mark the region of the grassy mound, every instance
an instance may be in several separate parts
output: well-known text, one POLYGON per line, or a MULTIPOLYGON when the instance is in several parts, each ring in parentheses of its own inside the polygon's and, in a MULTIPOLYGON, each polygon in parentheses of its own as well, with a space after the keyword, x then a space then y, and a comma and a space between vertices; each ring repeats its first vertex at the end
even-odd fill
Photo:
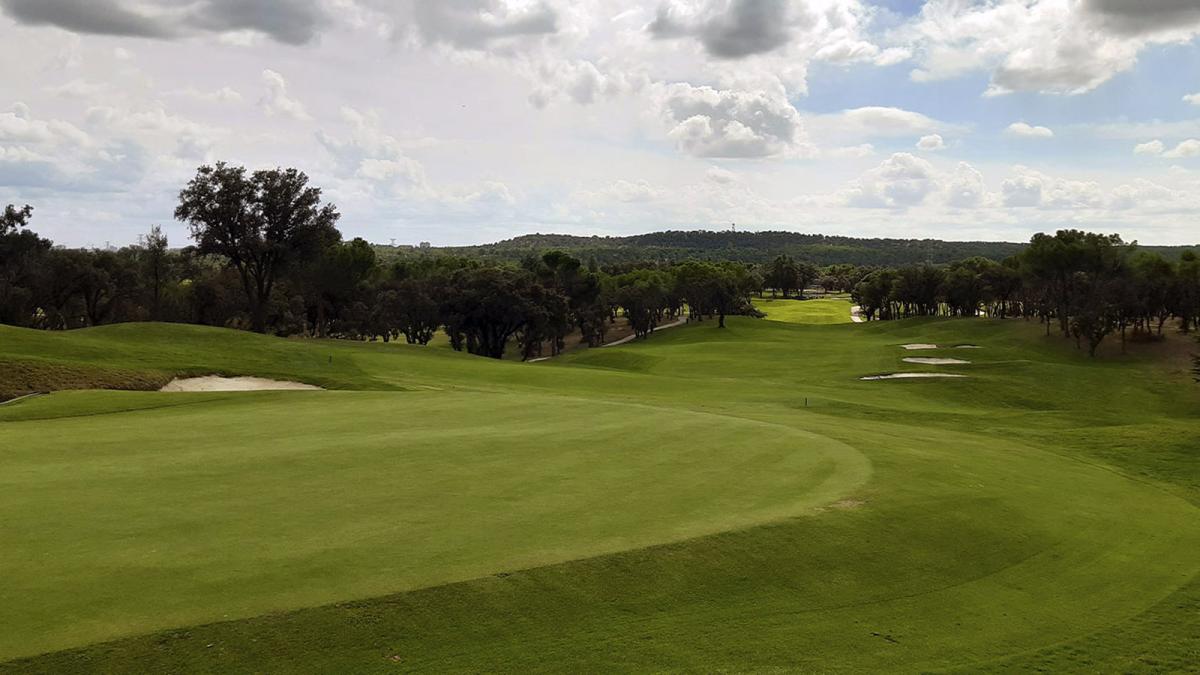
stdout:
POLYGON ((51 361, 0 359, 0 401, 34 393, 78 389, 141 390, 157 390, 170 380, 170 376, 160 372, 110 368, 88 365, 75 365, 51 361))
POLYGON ((223 331, 167 326, 117 327, 0 342, 0 358, 193 372, 198 369, 312 382, 353 391, 192 394, 66 392, 0 407, 0 520, 0 565, 9 577, 0 624, 17 627, 0 638, 1 672, 212 671, 562 670, 581 667, 608 670, 1150 670, 1194 664, 1200 596, 1200 466, 1190 442, 1200 425, 1200 396, 1167 345, 1138 345, 1128 356, 1094 361, 1023 322, 926 320, 855 325, 803 325, 733 318, 725 331, 707 323, 678 328, 628 346, 585 351, 538 365, 498 362, 403 345, 292 342, 223 331), (860 381, 865 373, 946 368, 901 362, 909 343, 976 344, 965 380, 860 381))

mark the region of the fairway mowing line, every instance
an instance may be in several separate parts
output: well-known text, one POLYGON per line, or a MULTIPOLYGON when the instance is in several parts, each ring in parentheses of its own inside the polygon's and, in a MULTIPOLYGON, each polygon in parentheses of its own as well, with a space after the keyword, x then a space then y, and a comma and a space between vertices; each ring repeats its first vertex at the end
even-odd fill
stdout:
MULTIPOLYGON (((817 451, 842 468, 821 481, 813 492, 827 491, 831 493, 819 503, 802 506, 789 513, 771 514, 757 522, 729 523, 721 529, 629 547, 591 555, 583 555, 543 564, 497 569, 486 573, 445 582, 417 586, 399 591, 271 611, 232 619, 171 626, 17 658, 10 660, 0 660, 1 665, 58 653, 73 652, 105 645, 113 645, 150 636, 171 634, 225 624, 236 624, 271 617, 289 616, 323 608, 370 605, 409 595, 449 587, 464 586, 482 580, 528 573, 539 570, 559 568, 592 560, 609 559, 645 551, 665 549, 762 528, 784 526, 794 520, 818 516, 828 511, 847 511, 866 505, 865 501, 845 495, 853 495, 869 481, 872 468, 870 460, 855 447, 841 440, 789 425, 765 420, 681 407, 661 406, 644 403, 566 396, 545 397, 560 398, 615 407, 641 409, 660 413, 667 412, 701 418, 733 420, 745 425, 773 430, 801 439, 810 439, 827 443, 828 447, 817 451), (828 488, 841 471, 860 472, 844 489, 828 488)), ((161 406, 170 407, 194 404, 189 402, 161 406)), ((222 397, 216 400, 230 400, 234 397, 222 397)))
MULTIPOLYGON (((785 522, 790 519, 807 515, 809 510, 817 512, 826 507, 839 497, 852 493, 868 483, 874 470, 873 465, 868 457, 856 447, 842 440, 799 427, 745 416, 683 407, 662 406, 654 404, 575 396, 556 395, 551 398, 559 398, 577 402, 643 409, 659 413, 668 412, 715 418, 719 420, 731 420, 785 432, 814 440, 830 442, 844 453, 840 457, 848 458, 851 462, 861 462, 860 470, 863 474, 855 486, 844 491, 837 497, 831 497, 829 502, 805 508, 803 513, 763 521, 749 526, 732 528, 720 532, 729 532, 785 522)), ((697 537, 686 538, 682 541, 716 535, 701 535, 697 537)), ((662 542, 653 546, 659 546, 678 542, 662 542)), ((837 463, 832 454, 825 453, 829 458, 837 463)))
MULTIPOLYGON (((469 586, 481 581, 498 579, 507 581, 513 577, 548 570, 566 568, 586 562, 617 558, 688 545, 693 543, 761 529, 786 527, 789 518, 672 541, 669 541, 591 556, 585 556, 548 564, 498 571, 466 579, 410 589, 393 593, 270 612, 241 618, 177 626, 64 649, 51 651, 0 662, 1 666, 55 654, 75 652, 157 636, 163 636, 202 630, 218 626, 297 616, 308 612, 336 608, 368 607, 391 604, 406 596, 469 586)), ((782 609, 772 611, 752 610, 737 613, 738 616, 777 617, 800 616, 825 612, 836 612, 897 602, 952 590, 1001 574, 1047 552, 1056 547, 1048 546, 1010 563, 978 575, 934 587, 912 592, 830 605, 782 609)), ((635 618, 638 625, 654 620, 649 615, 635 618)), ((825 512, 834 505, 818 509, 818 513, 825 512)), ((1064 642, 1069 642, 1084 636, 1073 636, 1064 642)), ((1048 644, 1030 650, 1045 649, 1048 644)))
MULTIPOLYGON (((227 396, 218 398, 204 398, 199 400, 158 404, 139 407, 119 408, 92 412, 57 415, 42 417, 32 417, 14 420, 0 420, 2 422, 13 424, 28 422, 95 417, 110 415, 132 413, 207 404, 212 402, 229 400, 227 396)), ((126 391, 124 390, 62 390, 66 391, 126 391)), ((49 396, 56 392, 44 393, 36 396, 49 396)), ((207 392, 211 393, 223 393, 221 392, 207 392)))
MULTIPOLYGON (((961 579, 955 582, 919 591, 891 596, 827 606, 788 610, 780 610, 773 612, 755 612, 755 616, 786 616, 810 614, 818 612, 831 612, 879 605, 906 600, 943 592, 978 582, 988 578, 996 576, 1021 565, 1056 548, 1052 545, 1035 551, 1024 557, 1016 560, 997 569, 986 572, 973 577, 961 579)), ((746 612, 743 616, 748 616, 752 613, 746 612)))
MULTIPOLYGON (((591 555, 580 556, 546 564, 498 570, 477 576, 377 595, 266 612, 238 618, 175 626, 127 635, 111 639, 0 661, 0 667, 51 655, 77 652, 157 636, 175 635, 225 625, 230 625, 275 618, 282 618, 324 609, 363 607, 391 604, 402 597, 470 585, 487 580, 508 580, 513 577, 546 570, 552 570, 599 560, 612 559, 659 550, 688 546, 695 543, 763 529, 785 527, 795 520, 827 514, 831 511, 849 511, 866 505, 867 501, 847 498, 793 515, 708 533, 591 555)), ((838 610, 883 603, 939 592, 988 577, 1025 562, 1029 558, 1023 558, 1000 569, 944 586, 904 595, 832 606, 815 607, 762 613, 749 611, 744 615, 781 616, 838 610)), ((724 417, 817 435, 780 424, 747 418, 691 411, 698 414, 724 417)), ((855 448, 835 439, 831 439, 861 455, 855 448)), ((654 617, 642 616, 637 621, 650 621, 654 617)), ((1045 552, 1039 549, 1028 557, 1033 557, 1045 552)))

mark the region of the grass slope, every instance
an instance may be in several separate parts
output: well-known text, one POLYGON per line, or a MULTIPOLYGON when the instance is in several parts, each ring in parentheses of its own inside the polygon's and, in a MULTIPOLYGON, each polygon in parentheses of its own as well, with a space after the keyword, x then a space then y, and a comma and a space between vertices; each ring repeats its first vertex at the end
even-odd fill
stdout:
POLYGON ((733 318, 725 332, 706 324, 679 328, 627 347, 590 350, 540 364, 499 363, 401 345, 294 342, 195 327, 123 326, 50 336, 0 328, 0 358, 164 372, 217 372, 291 378, 354 391, 183 395, 119 392, 67 392, 0 407, 0 520, 0 564, 13 581, 0 590, 1 660, 69 646, 75 649, 0 664, 0 671, 294 671, 654 669, 727 670, 1160 670, 1194 665, 1200 644, 1198 466, 1189 440, 1200 426, 1200 398, 1179 363, 1163 361, 1149 345, 1128 356, 1092 361, 1021 322, 931 320, 853 325, 804 325, 733 318), (900 343, 979 344, 983 349, 928 352, 970 358, 964 380, 860 382, 861 374, 939 368, 904 364, 900 343))

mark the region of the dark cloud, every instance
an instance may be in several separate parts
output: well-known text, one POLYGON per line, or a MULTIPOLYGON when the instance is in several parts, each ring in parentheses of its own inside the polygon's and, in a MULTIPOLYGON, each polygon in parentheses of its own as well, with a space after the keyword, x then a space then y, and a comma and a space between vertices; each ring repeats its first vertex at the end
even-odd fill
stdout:
POLYGON ((660 7, 655 19, 647 28, 655 38, 668 39, 692 36, 698 39, 710 55, 719 58, 734 59, 772 51, 788 43, 791 38, 790 27, 793 19, 788 0, 731 0, 721 7, 713 9, 699 17, 681 16, 675 7, 666 5, 660 7))
POLYGON ((0 0, 0 7, 12 18, 23 24, 54 26, 77 33, 153 38, 173 38, 201 32, 223 32, 239 30, 258 31, 278 41, 290 44, 301 44, 311 41, 316 35, 325 16, 315 0, 275 0, 269 3, 244 0, 203 0, 197 3, 183 4, 167 0, 136 6, 124 0, 0 0))
POLYGON ((1189 27, 1200 23, 1200 4, 1195 0, 1084 0, 1088 10, 1114 31, 1127 34, 1140 34, 1189 27))
POLYGON ((269 3, 244 0, 208 0, 197 11, 188 18, 189 23, 201 29, 219 32, 238 30, 251 30, 261 32, 280 42, 294 45, 307 43, 314 39, 325 17, 315 0, 274 0, 269 3))
POLYGON ((125 8, 116 0, 0 0, 0 6, 11 18, 28 25, 52 25, 74 32, 110 35, 165 38, 174 34, 169 28, 155 19, 125 8))

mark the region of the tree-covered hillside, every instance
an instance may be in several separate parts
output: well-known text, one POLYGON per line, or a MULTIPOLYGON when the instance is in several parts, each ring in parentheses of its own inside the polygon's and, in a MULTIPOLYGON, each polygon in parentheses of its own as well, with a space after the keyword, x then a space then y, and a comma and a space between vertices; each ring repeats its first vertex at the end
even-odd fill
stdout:
MULTIPOLYGON (((460 247, 434 247, 426 250, 438 253, 514 262, 550 250, 561 250, 602 265, 614 263, 651 260, 676 261, 688 258, 763 263, 783 254, 819 265, 839 264, 870 265, 943 264, 979 256, 998 261, 1022 251, 1026 243, 971 241, 946 241, 934 239, 871 239, 778 231, 746 232, 696 230, 692 231, 667 231, 620 237, 580 236, 553 234, 530 234, 492 244, 460 247)), ((1147 250, 1157 251, 1169 258, 1176 258, 1184 248, 1145 246, 1147 250)), ((384 256, 416 251, 414 247, 384 247, 380 251, 384 256)))

